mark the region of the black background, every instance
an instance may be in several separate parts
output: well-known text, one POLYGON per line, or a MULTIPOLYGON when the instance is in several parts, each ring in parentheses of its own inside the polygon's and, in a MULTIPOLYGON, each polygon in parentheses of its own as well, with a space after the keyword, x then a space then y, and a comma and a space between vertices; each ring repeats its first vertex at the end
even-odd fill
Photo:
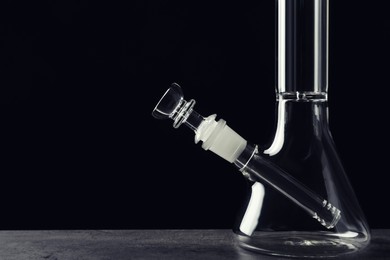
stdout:
MULTIPOLYGON (((186 97, 197 100, 197 110, 205 116, 216 112, 243 136, 255 143, 264 144, 273 136, 275 93, 274 95, 275 2, 271 0, 226 2, 200 1, 85 1, 2 1, 0 9, 0 102, 6 104, 1 108, 0 165, 0 229, 173 228, 230 228, 243 200, 246 182, 233 166, 193 143, 193 133, 184 127, 174 130, 171 122, 154 120, 151 112, 159 98, 172 82, 181 83, 186 97)), ((388 110, 390 21, 388 1, 335 0, 330 3, 330 57, 329 86, 330 127, 344 166, 371 227, 376 228, 390 228, 387 206, 390 197, 388 185, 388 110)))

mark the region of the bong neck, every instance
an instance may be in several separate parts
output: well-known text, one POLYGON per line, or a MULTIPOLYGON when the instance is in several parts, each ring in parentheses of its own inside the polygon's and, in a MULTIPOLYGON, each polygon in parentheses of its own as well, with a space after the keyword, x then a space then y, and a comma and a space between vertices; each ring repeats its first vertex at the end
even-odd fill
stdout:
POLYGON ((276 20, 277 28, 276 40, 277 44, 276 55, 276 78, 277 118, 275 137, 270 147, 264 152, 270 155, 276 155, 286 146, 285 141, 292 140, 289 135, 294 136, 294 140, 301 141, 313 137, 320 138, 324 133, 328 135, 327 126, 327 100, 328 78, 328 0, 276 0, 276 20))
POLYGON ((277 0, 276 16, 277 22, 277 39, 278 46, 276 52, 276 90, 279 98, 295 98, 300 100, 311 99, 327 99, 328 77, 328 0, 277 0))

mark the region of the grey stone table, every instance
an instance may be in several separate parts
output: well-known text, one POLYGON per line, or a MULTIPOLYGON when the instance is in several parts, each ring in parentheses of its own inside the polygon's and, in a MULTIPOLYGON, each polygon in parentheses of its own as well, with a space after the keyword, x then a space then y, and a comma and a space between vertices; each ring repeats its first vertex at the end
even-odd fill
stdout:
MULTIPOLYGON (((95 230, 70 230, 66 231, 0 231, 0 260, 47 259, 51 260, 58 259, 112 259, 116 260, 129 259, 247 259, 288 259, 261 255, 246 251, 237 246, 230 230, 95 230)), ((390 259, 390 230, 372 230, 372 243, 362 252, 348 256, 341 259, 390 259)))

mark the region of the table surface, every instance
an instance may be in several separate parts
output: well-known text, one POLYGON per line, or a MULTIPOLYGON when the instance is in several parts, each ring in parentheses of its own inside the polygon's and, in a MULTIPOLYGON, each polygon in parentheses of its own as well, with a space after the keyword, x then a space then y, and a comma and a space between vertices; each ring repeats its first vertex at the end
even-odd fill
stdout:
MULTIPOLYGON (((27 259, 47 259, 51 260, 58 259, 113 259, 117 260, 126 259, 244 259, 288 259, 284 258, 267 256, 250 252, 240 248, 235 241, 233 233, 229 230, 62 230, 58 231, 0 231, 0 259, 11 260, 16 259, 20 260, 27 259)), ((370 245, 360 252, 341 259, 390 259, 390 229, 377 229, 372 231, 372 240, 370 245)))

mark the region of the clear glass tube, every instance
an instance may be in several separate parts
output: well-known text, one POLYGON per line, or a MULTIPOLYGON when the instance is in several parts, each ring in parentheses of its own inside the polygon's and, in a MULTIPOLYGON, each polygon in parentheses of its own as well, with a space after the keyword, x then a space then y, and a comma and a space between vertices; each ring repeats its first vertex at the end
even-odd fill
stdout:
POLYGON ((333 228, 341 218, 341 214, 340 210, 311 190, 284 170, 275 164, 261 156, 258 150, 258 147, 248 144, 244 152, 239 156, 235 162, 240 171, 252 181, 257 181, 266 183, 290 200, 306 212, 313 218, 320 222, 325 227, 329 229, 333 228))
POLYGON ((278 45, 276 53, 277 64, 276 83, 278 93, 282 95, 294 96, 298 93, 305 93, 310 96, 314 94, 326 96, 328 85, 328 6, 328 0, 276 0, 277 8, 276 14, 277 24, 277 41, 278 45))

